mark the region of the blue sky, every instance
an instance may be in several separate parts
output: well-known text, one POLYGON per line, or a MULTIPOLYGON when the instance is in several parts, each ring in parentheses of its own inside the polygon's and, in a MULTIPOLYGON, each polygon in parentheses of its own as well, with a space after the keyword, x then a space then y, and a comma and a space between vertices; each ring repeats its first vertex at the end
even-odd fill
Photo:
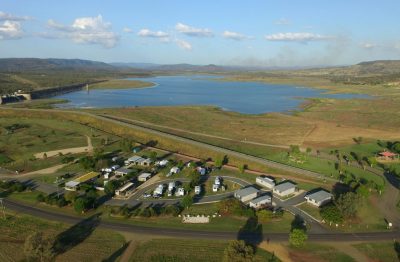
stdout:
POLYGON ((361 61, 381 59, 400 59, 400 1, 347 0, 323 1, 288 1, 246 1, 234 0, 204 1, 158 0, 136 1, 120 0, 116 1, 72 0, 66 1, 34 0, 2 0, 0 7, 0 57, 81 58, 109 62, 130 62, 175 63, 269 66, 301 66, 353 64, 361 61))

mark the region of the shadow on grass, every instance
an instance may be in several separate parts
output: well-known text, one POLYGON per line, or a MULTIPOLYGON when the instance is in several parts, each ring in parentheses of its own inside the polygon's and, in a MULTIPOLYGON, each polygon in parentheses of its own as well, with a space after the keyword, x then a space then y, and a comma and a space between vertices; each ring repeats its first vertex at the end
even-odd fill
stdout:
POLYGON ((237 239, 245 241, 247 244, 251 244, 255 249, 257 245, 259 245, 263 240, 263 232, 262 225, 258 223, 258 218, 256 217, 251 217, 247 219, 246 223, 239 231, 237 235, 237 239))
POLYGON ((100 214, 96 214, 83 220, 67 229, 67 230, 61 233, 56 237, 54 246, 54 250, 56 254, 62 254, 83 242, 86 239, 92 234, 99 224, 100 220, 100 214))
POLYGON ((129 246, 130 242, 126 242, 122 247, 117 250, 107 258, 101 261, 106 262, 112 262, 116 261, 120 258, 127 248, 129 246))

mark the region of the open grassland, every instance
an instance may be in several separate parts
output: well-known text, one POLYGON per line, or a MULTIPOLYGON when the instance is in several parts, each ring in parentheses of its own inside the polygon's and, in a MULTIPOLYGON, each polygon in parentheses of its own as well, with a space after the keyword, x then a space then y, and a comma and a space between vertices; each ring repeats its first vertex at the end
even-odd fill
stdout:
POLYGON ((400 249, 399 251, 398 249, 396 253, 395 243, 393 242, 379 242, 375 243, 362 243, 353 245, 353 246, 368 257, 371 261, 388 262, 398 261, 400 254, 400 249))
POLYGON ((150 87, 154 85, 154 83, 137 80, 112 79, 114 80, 110 80, 93 84, 89 86, 89 89, 124 89, 139 88, 150 87))
MULTIPOLYGON (((142 243, 136 248, 130 260, 133 262, 168 261, 181 262, 187 261, 200 262, 217 262, 222 261, 225 249, 228 245, 228 242, 224 241, 216 241, 177 239, 155 239, 150 241, 142 243)), ((261 249, 257 249, 256 252, 254 261, 268 261, 273 255, 261 249)), ((278 259, 273 261, 279 261, 278 259)))
POLYGON ((70 239, 71 246, 56 255, 56 261, 101 261, 110 258, 125 242, 124 238, 120 235, 111 231, 108 231, 95 228, 91 231, 85 232, 85 228, 67 225, 56 222, 51 222, 24 215, 18 215, 9 213, 7 220, 0 219, 0 261, 20 261, 24 259, 23 246, 26 237, 34 232, 42 232, 53 239, 61 239, 61 235, 64 241, 68 238, 75 238, 77 239, 70 239))
POLYGON ((21 102, 5 104, 4 106, 9 107, 18 108, 22 108, 41 109, 49 109, 54 107, 54 105, 58 104, 67 103, 68 101, 69 100, 49 98, 51 99, 26 100, 21 102))
POLYGON ((292 260, 298 262, 321 261, 334 262, 338 261, 345 262, 352 262, 357 261, 348 255, 331 246, 312 243, 307 243, 304 247, 298 248, 289 248, 289 255, 292 260))

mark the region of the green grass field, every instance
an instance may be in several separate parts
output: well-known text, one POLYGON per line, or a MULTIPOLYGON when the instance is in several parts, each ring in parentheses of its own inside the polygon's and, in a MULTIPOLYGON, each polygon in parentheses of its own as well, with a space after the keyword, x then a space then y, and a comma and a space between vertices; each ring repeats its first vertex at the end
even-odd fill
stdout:
MULTIPOLYGON (((23 247, 25 239, 31 233, 39 231, 50 237, 54 238, 61 233, 66 232, 72 233, 70 226, 56 222, 47 221, 25 215, 17 215, 13 213, 8 213, 8 220, 0 219, 0 261, 20 261, 24 259, 23 247)), ((79 243, 72 246, 64 252, 57 255, 57 261, 99 261, 110 258, 125 242, 124 238, 120 235, 114 232, 96 228, 96 229, 79 243)))
POLYGON ((331 246, 312 243, 307 243, 304 247, 298 248, 289 248, 289 253, 293 261, 321 261, 334 262, 338 261, 343 262, 356 262, 353 258, 331 246))
POLYGON ((135 80, 115 79, 111 80, 109 80, 104 82, 100 82, 89 86, 89 89, 124 89, 139 88, 150 87, 154 85, 153 83, 143 81, 135 80))
MULTIPOLYGON (((197 262, 218 262, 222 261, 224 251, 228 244, 226 241, 220 241, 177 239, 156 239, 139 244, 130 260, 130 261, 135 262, 171 261, 178 262, 190 261, 197 262)), ((260 249, 256 249, 255 261, 267 261, 271 258, 272 254, 260 249)))
POLYGON ((364 243, 352 245, 356 248, 363 253, 373 261, 388 262, 398 261, 399 257, 400 254, 396 252, 394 245, 394 242, 379 242, 375 243, 364 243))

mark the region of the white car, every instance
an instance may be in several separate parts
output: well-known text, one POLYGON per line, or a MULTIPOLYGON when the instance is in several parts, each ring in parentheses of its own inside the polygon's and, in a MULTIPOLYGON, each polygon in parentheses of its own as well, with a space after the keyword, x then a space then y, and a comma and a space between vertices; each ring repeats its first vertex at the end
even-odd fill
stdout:
POLYGON ((174 194, 177 196, 184 196, 185 194, 185 190, 182 188, 178 188, 177 192, 174 194))
POLYGON ((145 193, 144 195, 143 193, 143 198, 147 198, 151 197, 151 194, 149 193, 145 193))

